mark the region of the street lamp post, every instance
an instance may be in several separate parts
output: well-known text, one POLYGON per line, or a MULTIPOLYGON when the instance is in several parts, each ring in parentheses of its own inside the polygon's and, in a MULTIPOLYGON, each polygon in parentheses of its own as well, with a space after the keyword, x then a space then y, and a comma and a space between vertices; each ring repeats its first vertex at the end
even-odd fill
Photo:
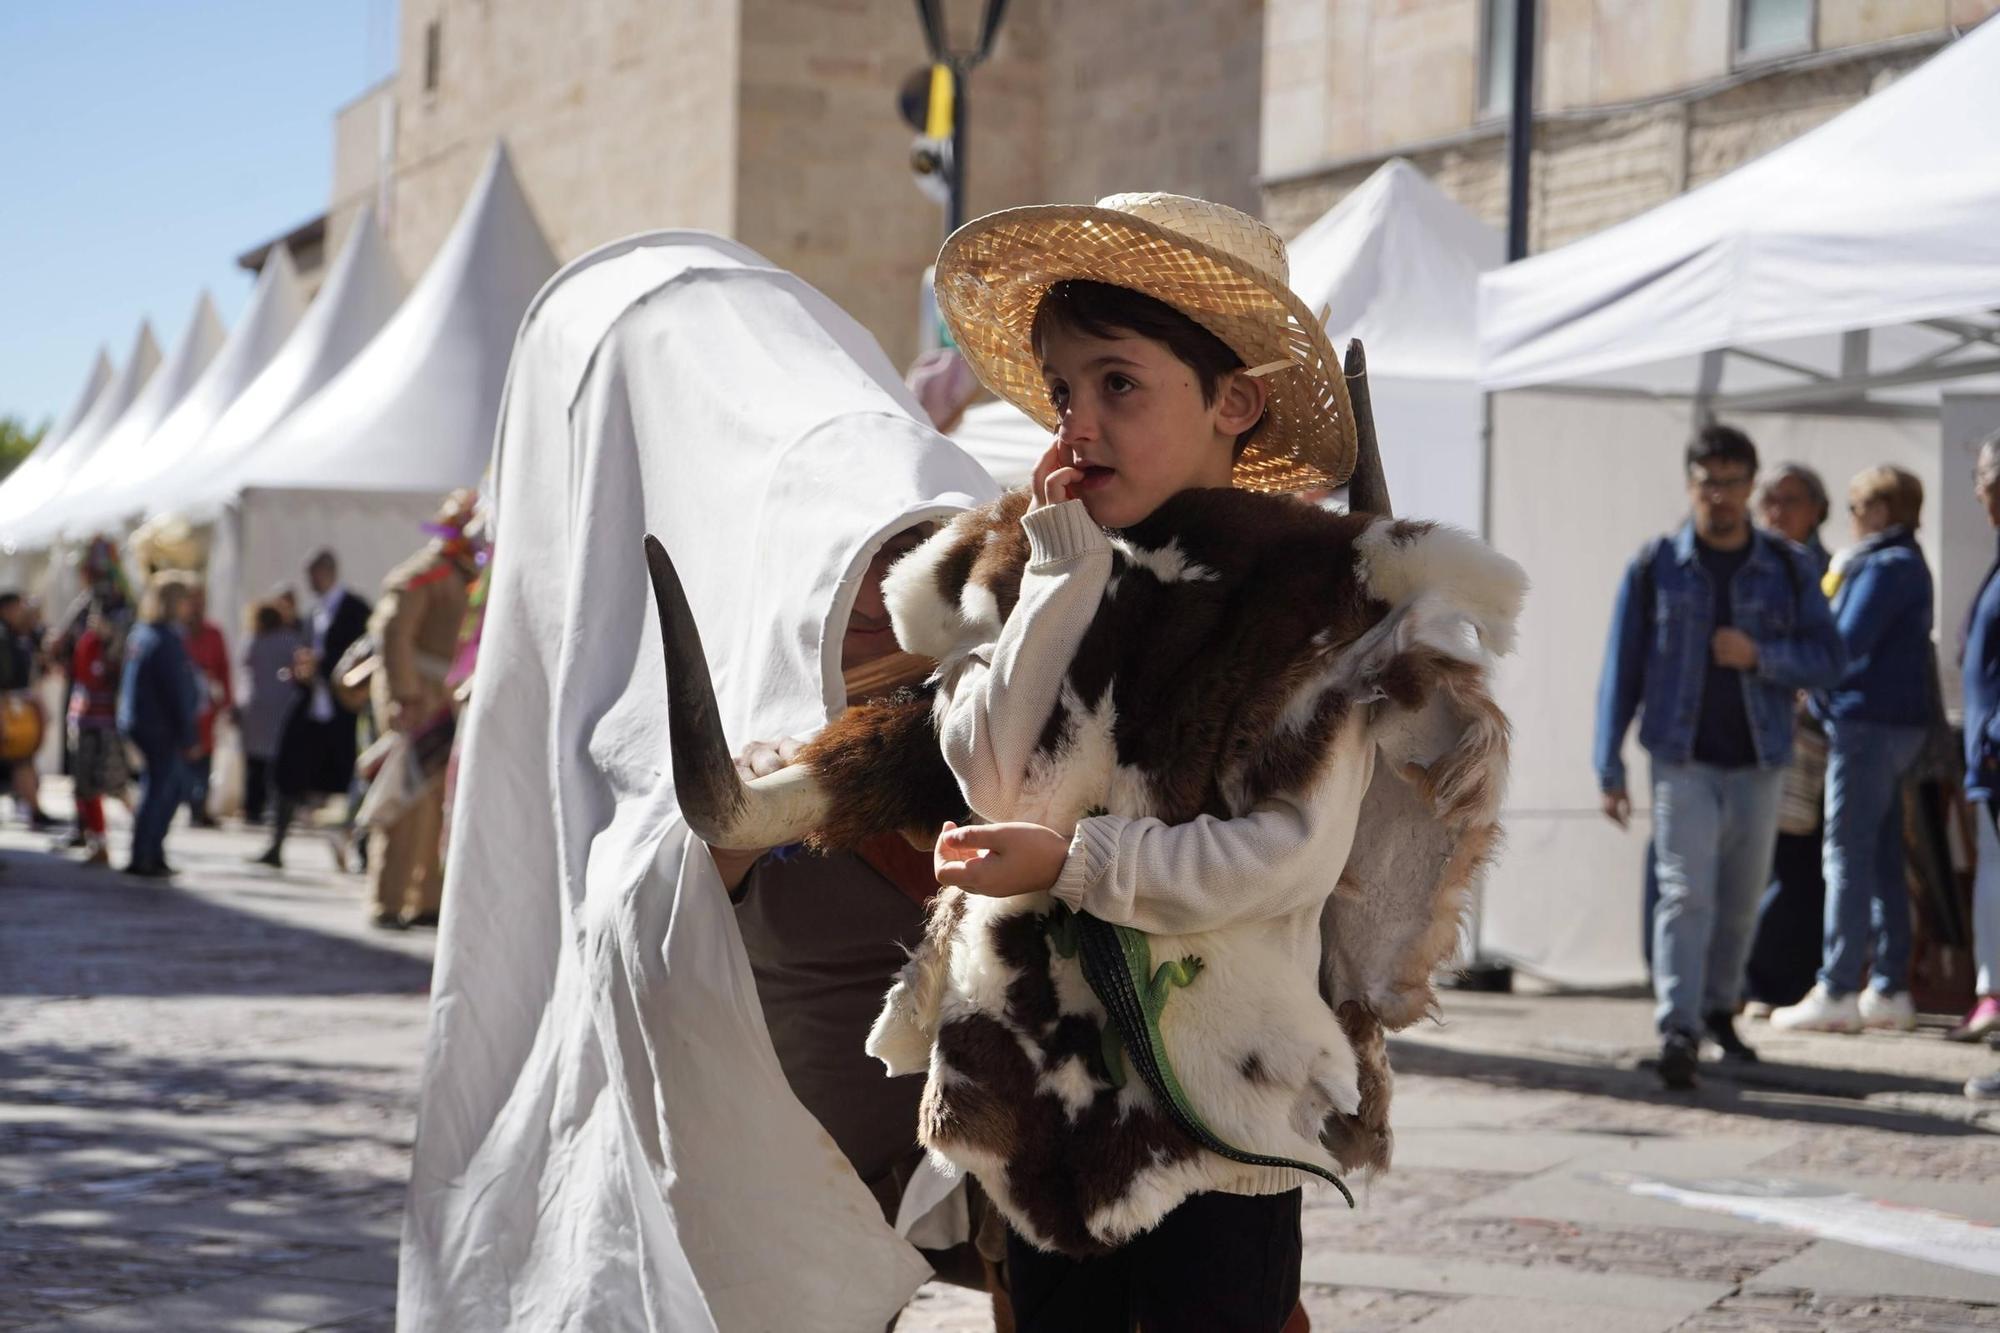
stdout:
POLYGON ((957 229, 965 220, 967 143, 967 87, 969 71, 989 57, 1007 8, 1007 0, 915 0, 931 60, 949 72, 951 111, 948 163, 945 172, 948 189, 946 216, 946 234, 957 229))

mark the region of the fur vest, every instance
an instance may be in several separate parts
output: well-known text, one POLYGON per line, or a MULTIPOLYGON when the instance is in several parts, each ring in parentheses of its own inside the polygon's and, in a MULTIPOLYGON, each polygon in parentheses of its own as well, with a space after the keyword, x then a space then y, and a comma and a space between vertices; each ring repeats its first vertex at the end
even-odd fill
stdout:
MULTIPOLYGON (((1113 539, 1112 571, 1031 766, 1046 800, 1034 811, 974 811, 982 819, 1034 818, 1066 833, 1088 813, 1155 817, 1167 823, 1242 816, 1267 796, 1313 790, 1340 746, 1375 746, 1372 781, 1351 791, 1358 828, 1346 865, 1326 864, 1320 977, 1260 950, 1256 933, 1237 927, 1148 940, 1154 964, 1200 958, 1203 970, 1163 1008, 1160 1036, 1187 1096, 1225 1143, 1254 1152, 1346 1170, 1388 1165, 1390 1073, 1383 1036, 1433 1008, 1432 972, 1453 955, 1469 890, 1496 846, 1508 727, 1487 692, 1488 655, 1508 650, 1525 585, 1520 569, 1465 534, 1426 524, 1331 514, 1287 498, 1211 489, 1183 493, 1113 539)), ((1083 1256, 1120 1245, 1200 1190, 1270 1191, 1308 1178, 1288 1168, 1250 1168, 1199 1147, 1106 1052, 1104 1011, 1059 939, 1062 911, 1047 893, 999 901, 946 889, 935 899, 924 941, 892 988, 868 1046, 895 1073, 927 1072, 919 1135, 931 1153, 973 1173, 1018 1231, 1041 1246, 1083 1256)), ((885 588, 903 648, 938 658, 943 679, 967 650, 994 640, 1017 601, 1028 552, 1020 492, 958 519, 898 565, 885 588)), ((849 710, 804 756, 837 784, 840 762, 914 726, 910 703, 849 710)), ((857 823, 904 822, 875 800, 857 823)))

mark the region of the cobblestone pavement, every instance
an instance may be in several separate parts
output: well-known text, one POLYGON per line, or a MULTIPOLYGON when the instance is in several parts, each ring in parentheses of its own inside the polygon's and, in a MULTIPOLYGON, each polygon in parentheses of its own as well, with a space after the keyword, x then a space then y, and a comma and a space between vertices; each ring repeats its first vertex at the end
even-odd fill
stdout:
POLYGON ((302 836, 287 853, 296 868, 280 874, 243 864, 258 844, 250 835, 176 831, 169 849, 183 873, 174 885, 144 883, 47 855, 48 842, 11 831, 0 839, 0 1225, 0 1329, 391 1330, 396 1253, 429 978, 429 936, 379 934, 362 925, 363 881, 335 873, 325 841, 302 836))
MULTIPOLYGON (((374 932, 362 924, 362 880, 334 872, 324 843, 300 839, 282 875, 244 865, 252 837, 175 831, 169 848, 185 873, 164 888, 70 865, 16 830, 0 836, 0 1329, 387 1330, 393 1327, 395 1255, 423 1035, 431 937, 374 932)), ((2000 1225, 2000 1138, 1991 1114, 1960 1099, 1956 1085, 1995 1056, 1917 1037, 1786 1039, 1752 1027, 1768 1058, 1758 1070, 1712 1071, 1700 1095, 1668 1098, 1645 1069, 1646 1003, 1632 998, 1449 995, 1446 1023, 1397 1040, 1397 1170, 1360 1186, 1352 1213, 1328 1190, 1307 1201, 1304 1303, 1318 1330, 1535 1330, 1539 1333, 2000 1330, 2000 1278, 1639 1196, 1624 1181, 1747 1178, 1835 1190, 2000 1225)), ((976 1333, 992 1326, 981 1296, 932 1283, 897 1324, 901 1333, 976 1333)))

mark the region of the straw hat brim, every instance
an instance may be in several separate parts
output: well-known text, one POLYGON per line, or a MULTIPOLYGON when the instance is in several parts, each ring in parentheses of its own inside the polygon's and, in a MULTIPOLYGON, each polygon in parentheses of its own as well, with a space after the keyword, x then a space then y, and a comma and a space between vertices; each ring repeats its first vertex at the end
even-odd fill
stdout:
POLYGON ((1341 367, 1321 324, 1283 282, 1192 236, 1117 210, 1081 205, 1040 205, 1000 211, 960 227, 946 242, 936 265, 935 298, 962 353, 981 382, 1053 433, 1059 425, 1032 344, 1032 325, 1043 296, 1059 280, 1085 279, 1137 290, 1175 307, 1216 335, 1252 368, 1283 362, 1290 364, 1264 376, 1269 402, 1265 421, 1235 466, 1234 483, 1246 489, 1279 492, 1344 484, 1353 470, 1356 450, 1353 413, 1341 367))

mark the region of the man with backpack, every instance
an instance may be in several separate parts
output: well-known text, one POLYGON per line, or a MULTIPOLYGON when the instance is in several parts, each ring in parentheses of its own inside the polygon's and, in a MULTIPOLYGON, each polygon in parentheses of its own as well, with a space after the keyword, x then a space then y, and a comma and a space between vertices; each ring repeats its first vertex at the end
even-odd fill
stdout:
POLYGON ((1733 1028, 1758 899, 1768 878, 1777 827, 1779 794, 1791 747, 1795 692, 1832 685, 1844 669, 1844 651, 1804 550, 1751 526, 1748 506, 1758 458, 1750 438, 1732 427, 1709 425, 1690 442, 1685 457, 1691 515, 1676 533, 1650 540, 1627 568, 1614 611, 1600 686, 1594 759, 1605 814, 1624 829, 1632 812, 1621 747, 1636 713, 1641 746, 1650 754, 1655 857, 1661 899, 1653 924, 1654 984, 1662 1082, 1674 1090, 1695 1086, 1700 1038, 1710 1036, 1728 1059, 1755 1060, 1733 1028))

